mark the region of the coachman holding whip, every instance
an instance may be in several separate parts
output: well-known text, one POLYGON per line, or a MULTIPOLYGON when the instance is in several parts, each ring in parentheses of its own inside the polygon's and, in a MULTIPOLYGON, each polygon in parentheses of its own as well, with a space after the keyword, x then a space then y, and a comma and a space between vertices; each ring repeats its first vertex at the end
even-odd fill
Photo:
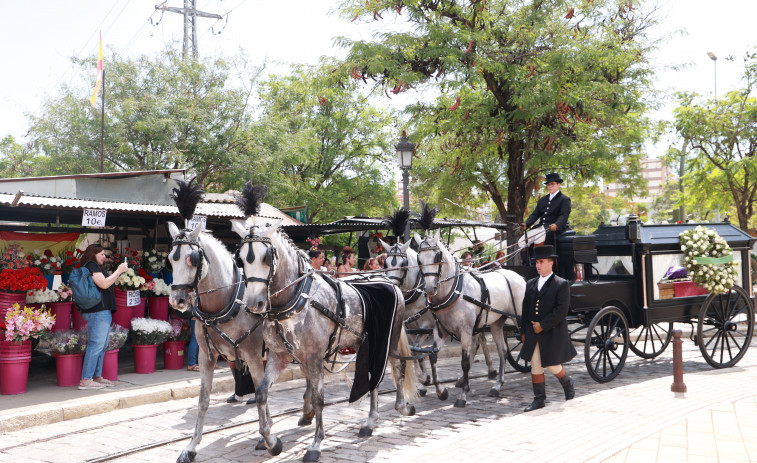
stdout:
POLYGON ((545 181, 549 194, 544 196, 539 199, 534 210, 521 226, 524 231, 538 221, 540 225, 544 226, 546 231, 545 244, 556 246, 556 237, 569 228, 568 221, 571 210, 571 199, 559 191, 563 181, 558 173, 551 173, 546 176, 545 181))

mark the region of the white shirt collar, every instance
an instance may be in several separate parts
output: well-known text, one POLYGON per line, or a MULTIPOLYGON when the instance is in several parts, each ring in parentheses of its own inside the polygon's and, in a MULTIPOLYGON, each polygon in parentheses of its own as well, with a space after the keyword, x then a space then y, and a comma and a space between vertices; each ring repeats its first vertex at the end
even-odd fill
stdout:
POLYGON ((552 276, 553 272, 550 273, 550 274, 545 277, 540 275, 537 286, 537 289, 540 290, 548 279, 552 276))
POLYGON ((551 201, 554 197, 555 196, 559 193, 559 189, 556 193, 552 194, 549 195, 549 200, 551 201))

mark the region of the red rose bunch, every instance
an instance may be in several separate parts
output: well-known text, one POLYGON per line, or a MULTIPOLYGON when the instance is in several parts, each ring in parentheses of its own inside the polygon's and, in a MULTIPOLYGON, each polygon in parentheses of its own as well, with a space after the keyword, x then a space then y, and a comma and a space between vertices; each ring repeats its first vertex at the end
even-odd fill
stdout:
POLYGON ((37 266, 19 269, 5 269, 0 272, 0 291, 16 293, 27 292, 31 292, 38 290, 46 289, 48 283, 37 266))

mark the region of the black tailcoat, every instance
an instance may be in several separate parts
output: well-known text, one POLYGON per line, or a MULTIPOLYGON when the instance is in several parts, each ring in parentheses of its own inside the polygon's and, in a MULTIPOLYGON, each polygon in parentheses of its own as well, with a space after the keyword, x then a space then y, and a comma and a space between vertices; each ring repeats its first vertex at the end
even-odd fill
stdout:
POLYGON ((525 334, 525 341, 521 350, 521 356, 530 362, 537 341, 539 345, 541 361, 543 367, 563 364, 571 360, 577 353, 570 339, 566 317, 569 309, 570 297, 570 282, 554 274, 545 282, 541 290, 537 290, 539 277, 528 280, 523 305, 523 312, 521 326, 521 332, 525 334), (531 321, 536 321, 540 323, 543 331, 537 335, 534 331, 531 321))
POLYGON ((529 227, 538 221, 542 225, 546 227, 552 224, 556 224, 559 232, 565 231, 568 225, 568 220, 571 210, 571 199, 559 191, 550 202, 549 193, 539 199, 534 210, 527 219, 525 223, 529 227))

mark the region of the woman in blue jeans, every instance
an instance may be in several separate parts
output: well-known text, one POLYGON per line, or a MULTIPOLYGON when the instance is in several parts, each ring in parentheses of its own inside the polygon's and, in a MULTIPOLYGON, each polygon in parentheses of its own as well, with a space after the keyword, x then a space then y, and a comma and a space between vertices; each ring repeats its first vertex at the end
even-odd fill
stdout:
POLYGON ((84 356, 81 380, 77 389, 82 390, 99 389, 115 386, 112 382, 102 377, 103 359, 108 340, 112 320, 111 313, 116 310, 115 295, 113 286, 119 276, 128 269, 126 262, 121 263, 112 275, 103 270, 102 266, 106 259, 105 250, 97 244, 91 244, 85 250, 80 260, 81 264, 89 270, 96 285, 101 289, 101 302, 93 307, 86 310, 80 310, 82 317, 87 322, 88 341, 84 356))

